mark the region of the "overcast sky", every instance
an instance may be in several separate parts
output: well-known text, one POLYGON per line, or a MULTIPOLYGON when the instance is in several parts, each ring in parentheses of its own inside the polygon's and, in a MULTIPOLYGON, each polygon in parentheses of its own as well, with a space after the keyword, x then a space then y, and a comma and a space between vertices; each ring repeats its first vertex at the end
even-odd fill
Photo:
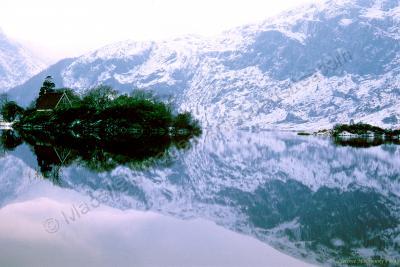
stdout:
POLYGON ((260 21, 283 10, 317 0, 280 0, 276 1, 268 0, 1 0, 0 13, 0 27, 10 37, 27 44, 36 51, 53 59, 79 55, 107 44, 127 39, 138 40, 158 40, 189 33, 204 35, 214 35, 224 30, 244 24, 260 21))

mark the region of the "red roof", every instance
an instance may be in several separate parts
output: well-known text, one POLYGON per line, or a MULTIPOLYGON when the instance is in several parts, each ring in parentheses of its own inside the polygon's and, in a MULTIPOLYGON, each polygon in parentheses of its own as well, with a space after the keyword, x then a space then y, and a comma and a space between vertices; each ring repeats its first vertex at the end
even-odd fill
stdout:
POLYGON ((61 92, 49 92, 39 97, 36 102, 36 109, 40 110, 53 109, 55 108, 63 96, 65 94, 61 92))

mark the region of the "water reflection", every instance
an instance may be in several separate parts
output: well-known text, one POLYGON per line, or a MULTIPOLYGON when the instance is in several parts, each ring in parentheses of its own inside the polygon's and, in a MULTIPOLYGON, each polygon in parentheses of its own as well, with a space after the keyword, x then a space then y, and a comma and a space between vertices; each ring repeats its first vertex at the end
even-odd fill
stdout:
POLYGON ((52 179, 54 182, 59 183, 61 167, 65 167, 74 164, 78 164, 90 170, 97 172, 103 172, 112 170, 121 165, 133 168, 141 168, 150 164, 154 160, 164 159, 170 156, 168 153, 172 148, 181 149, 187 149, 189 145, 189 141, 192 136, 172 136, 164 134, 142 134, 138 135, 129 133, 122 134, 101 139, 100 137, 95 135, 77 136, 72 132, 60 133, 54 134, 50 132, 41 130, 33 130, 25 131, 22 129, 18 131, 10 130, 2 131, 1 138, 1 143, 4 150, 13 150, 24 142, 29 145, 36 156, 40 172, 44 177, 52 179))
MULTIPOLYGON (((130 164, 123 164, 119 162, 106 168, 93 168, 91 164, 64 164, 62 175, 59 179, 59 186, 72 189, 83 194, 92 196, 106 193, 112 196, 104 201, 107 205, 120 209, 150 210, 159 213, 180 218, 201 218, 213 221, 228 229, 254 237, 284 252, 307 261, 339 265, 344 260, 356 258, 393 260, 400 258, 400 146, 388 144, 361 149, 345 146, 337 146, 331 139, 311 137, 300 137, 293 134, 268 132, 256 133, 236 131, 210 131, 204 133, 199 139, 190 143, 191 148, 181 153, 176 153, 168 164, 155 162, 145 168, 131 168, 130 164)), ((4 157, 13 156, 26 161, 26 152, 16 149, 4 157)), ((8 146, 13 147, 21 141, 8 142, 8 146)), ((97 158, 89 162, 95 163, 97 158)), ((41 151, 42 155, 49 153, 41 151)))
POLYGON ((348 146, 361 148, 365 148, 384 145, 385 144, 389 144, 400 145, 400 139, 397 138, 389 139, 383 137, 363 138, 358 138, 350 137, 352 138, 344 137, 335 137, 333 140, 336 145, 341 146, 348 146))
POLYGON ((60 216, 60 211, 68 211, 72 204, 42 198, 29 201, 12 204, 0 209, 0 257, 0 264, 5 267, 18 266, 41 267, 46 266, 69 267, 85 267, 89 266, 104 267, 114 266, 167 267, 185 266, 220 267, 259 267, 272 266, 305 267, 309 265, 278 252, 274 249, 250 237, 238 234, 218 226, 211 222, 199 219, 195 220, 181 220, 168 216, 164 216, 152 212, 128 211, 122 211, 107 207, 101 207, 94 210, 69 225, 63 224, 59 233, 50 234, 44 231, 34 231, 44 218, 60 216), (21 244, 28 248, 21 253, 21 244))

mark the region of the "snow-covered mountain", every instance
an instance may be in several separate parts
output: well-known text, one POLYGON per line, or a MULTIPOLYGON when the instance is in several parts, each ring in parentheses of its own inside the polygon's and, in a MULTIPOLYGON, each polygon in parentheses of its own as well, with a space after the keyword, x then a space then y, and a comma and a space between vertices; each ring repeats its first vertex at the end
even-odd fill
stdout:
POLYGON ((10 40, 0 29, 0 92, 3 92, 25 82, 30 78, 35 75, 45 67, 44 63, 37 57, 32 54, 29 50, 25 48, 20 44, 10 40))
POLYGON ((45 75, 53 75, 58 85, 75 88, 80 92, 100 83, 113 85, 125 93, 137 88, 154 90, 161 95, 173 95, 179 109, 192 111, 205 125, 222 125, 240 127, 314 129, 328 127, 338 122, 361 121, 393 128, 400 127, 400 6, 398 0, 331 0, 318 4, 308 5, 282 14, 258 24, 245 26, 225 32, 213 38, 191 36, 156 42, 136 42, 130 41, 114 44, 75 59, 65 60, 51 67, 25 84, 12 90, 11 95, 21 103, 26 105, 34 99, 45 75))

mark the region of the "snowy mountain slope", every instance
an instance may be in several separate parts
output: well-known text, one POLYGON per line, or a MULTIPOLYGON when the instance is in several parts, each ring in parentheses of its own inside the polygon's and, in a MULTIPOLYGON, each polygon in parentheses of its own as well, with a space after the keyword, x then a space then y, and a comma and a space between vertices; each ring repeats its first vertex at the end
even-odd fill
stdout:
POLYGON ((32 101, 38 97, 38 92, 37 88, 40 88, 46 76, 50 75, 53 77, 56 84, 61 86, 63 84, 62 81, 61 70, 73 62, 74 59, 64 59, 42 71, 30 79, 26 83, 17 86, 10 90, 8 93, 11 97, 19 103, 24 104, 22 105, 28 106, 32 101))
MULTIPOLYGON (((400 77, 400 10, 398 0, 375 0, 371 1, 345 0, 335 1, 331 0, 317 5, 310 5, 283 13, 262 23, 240 27, 209 39, 191 36, 157 42, 123 42, 108 46, 78 58, 58 71, 58 85, 76 88, 80 92, 99 83, 111 84, 126 93, 136 88, 155 90, 159 95, 173 95, 179 109, 192 111, 206 125, 222 125, 238 127, 281 128, 291 129, 328 127, 339 122, 347 122, 351 119, 394 128, 400 126, 400 77)), ((36 94, 40 84, 37 79, 12 90, 12 96, 26 105, 34 98, 24 96, 23 91, 34 90, 36 94)))
POLYGON ((44 68, 44 63, 36 57, 29 51, 21 45, 8 39, 4 33, 0 30, 0 92, 3 92, 18 85, 23 83, 30 78, 35 75, 44 68))

